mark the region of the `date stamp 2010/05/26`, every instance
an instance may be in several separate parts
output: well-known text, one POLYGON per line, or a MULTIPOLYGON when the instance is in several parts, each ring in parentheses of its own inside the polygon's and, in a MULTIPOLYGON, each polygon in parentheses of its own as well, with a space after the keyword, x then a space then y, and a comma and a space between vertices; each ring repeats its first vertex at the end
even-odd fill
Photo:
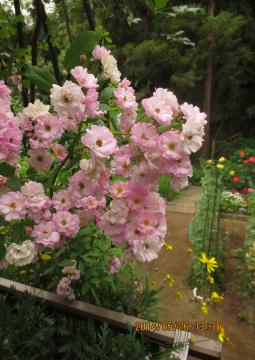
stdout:
POLYGON ((193 331, 205 331, 220 332, 223 327, 223 326, 222 322, 216 321, 207 322, 203 321, 196 321, 192 323, 188 321, 162 321, 158 322, 146 321, 140 321, 135 323, 135 331, 139 332, 148 331, 184 331, 188 332, 193 331))

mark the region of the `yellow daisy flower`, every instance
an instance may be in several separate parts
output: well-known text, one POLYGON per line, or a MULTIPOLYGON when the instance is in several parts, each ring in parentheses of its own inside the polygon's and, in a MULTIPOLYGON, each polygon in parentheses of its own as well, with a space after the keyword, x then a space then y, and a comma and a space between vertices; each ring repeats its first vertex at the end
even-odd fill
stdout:
POLYGON ((170 274, 168 273, 166 276, 166 280, 167 280, 170 287, 172 287, 174 284, 174 280, 170 274))
POLYGON ((207 314, 208 312, 208 307, 206 302, 205 301, 201 301, 201 309, 204 314, 207 314))
POLYGON ((174 250, 173 249, 173 248, 169 243, 165 242, 163 243, 165 244, 163 244, 166 249, 170 251, 174 250))
POLYGON ((218 162, 222 163, 223 162, 227 159, 226 158, 222 156, 218 159, 218 162))
POLYGON ((215 267, 216 268, 218 267, 217 262, 215 258, 215 257, 210 258, 212 259, 207 258, 206 254, 203 252, 202 251, 201 258, 199 258, 200 262, 207 265, 207 270, 209 274, 210 274, 210 273, 215 271, 215 267))
POLYGON ((208 278, 207 278, 209 283, 213 285, 215 282, 214 278, 212 276, 208 276, 208 278))
POLYGON ((223 169, 224 167, 224 165, 222 164, 218 164, 215 166, 219 169, 223 169))
POLYGON ((223 301, 224 297, 219 295, 217 292, 213 291, 211 294, 211 300, 216 303, 221 303, 219 302, 223 301))
POLYGON ((49 261, 52 257, 53 256, 49 255, 50 254, 46 252, 44 253, 40 252, 42 253, 39 253, 40 258, 44 261, 49 261))

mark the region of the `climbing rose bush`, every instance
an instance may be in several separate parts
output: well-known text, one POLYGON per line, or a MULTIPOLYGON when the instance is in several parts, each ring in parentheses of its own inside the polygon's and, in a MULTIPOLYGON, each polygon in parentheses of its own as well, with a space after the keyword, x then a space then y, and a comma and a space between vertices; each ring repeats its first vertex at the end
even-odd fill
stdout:
MULTIPOLYGON (((99 69, 96 74, 91 74, 88 69, 78 66, 71 70, 72 79, 64 82, 62 86, 54 84, 50 91, 50 104, 44 104, 38 99, 31 103, 18 114, 14 114, 11 109, 10 89, 1 80, 0 84, 0 160, 14 167, 20 186, 15 189, 6 189, 0 198, 0 213, 8 225, 27 224, 18 244, 6 244, 5 263, 20 266, 37 262, 42 251, 59 249, 73 242, 83 228, 93 223, 110 239, 113 247, 122 247, 124 251, 122 259, 114 255, 109 265, 108 274, 116 274, 124 262, 133 259, 144 262, 155 259, 163 245, 167 229, 165 213, 165 202, 157 192, 159 176, 163 174, 170 177, 172 188, 178 190, 188 185, 188 179, 192 174, 190 154, 199 150, 202 145, 206 120, 206 114, 200 112, 198 107, 185 103, 180 106, 175 95, 166 89, 159 88, 155 90, 151 97, 142 100, 141 105, 136 101, 135 91, 127 78, 122 79, 116 61, 111 52, 103 47, 95 46, 92 62, 99 69)), ((62 278, 57 287, 57 292, 66 298, 74 299, 74 294, 70 284, 79 277, 78 265, 75 261, 75 266, 64 269, 62 278)), ((1 183, 6 185, 6 178, 2 177, 1 183)))

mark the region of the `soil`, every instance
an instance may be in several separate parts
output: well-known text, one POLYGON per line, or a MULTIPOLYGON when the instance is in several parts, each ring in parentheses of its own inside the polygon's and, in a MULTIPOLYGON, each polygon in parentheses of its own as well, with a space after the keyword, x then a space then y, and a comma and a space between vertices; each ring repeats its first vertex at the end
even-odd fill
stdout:
MULTIPOLYGON (((172 252, 166 249, 162 250, 158 259, 143 266, 144 270, 149 272, 150 279, 155 282, 155 286, 163 286, 160 296, 163 303, 163 307, 160 316, 160 321, 188 321, 193 326, 196 321, 214 322, 217 321, 222 322, 226 335, 231 341, 223 343, 222 360, 255 360, 255 332, 249 323, 240 319, 239 314, 245 310, 246 304, 240 300, 238 296, 241 286, 241 267, 239 261, 231 255, 231 250, 237 248, 242 244, 245 224, 241 225, 237 223, 237 227, 242 231, 234 231, 229 237, 226 248, 225 276, 226 284, 226 290, 224 294, 224 301, 219 304, 213 304, 209 306, 208 314, 203 314, 200 309, 200 306, 194 302, 192 290, 187 285, 185 277, 185 272, 187 271, 191 257, 187 250, 191 245, 188 238, 188 225, 192 218, 194 211, 189 203, 187 207, 187 213, 183 212, 175 212, 176 206, 170 205, 167 213, 169 230, 165 240, 173 246, 172 252), (174 284, 171 288, 165 279, 168 272, 174 279, 174 284), (176 296, 179 291, 183 294, 183 301, 176 296)), ((205 332, 199 334, 203 336, 217 338, 217 334, 205 332)), ((186 207, 187 196, 183 196, 185 197, 178 200, 178 207, 183 201, 183 207, 186 207)), ((228 224, 228 230, 233 229, 233 226, 228 224)), ((194 195, 189 199, 194 202, 194 195)), ((196 333, 194 326, 191 331, 196 333)), ((192 356, 188 359, 195 359, 192 356)))

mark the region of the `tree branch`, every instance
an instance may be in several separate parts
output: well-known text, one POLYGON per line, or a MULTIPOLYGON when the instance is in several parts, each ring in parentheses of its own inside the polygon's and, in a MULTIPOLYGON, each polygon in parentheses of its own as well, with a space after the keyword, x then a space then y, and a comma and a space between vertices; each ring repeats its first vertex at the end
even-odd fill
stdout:
POLYGON ((56 79, 59 85, 61 82, 61 77, 58 62, 57 55, 54 47, 51 40, 51 36, 48 29, 47 20, 47 16, 44 5, 42 1, 43 0, 36 0, 40 3, 40 7, 42 14, 42 23, 43 27, 46 37, 50 53, 51 57, 51 60, 53 67, 56 79))
POLYGON ((89 24, 90 30, 95 30, 95 24, 93 12, 91 7, 90 2, 89 0, 83 0, 83 5, 86 12, 89 24))

